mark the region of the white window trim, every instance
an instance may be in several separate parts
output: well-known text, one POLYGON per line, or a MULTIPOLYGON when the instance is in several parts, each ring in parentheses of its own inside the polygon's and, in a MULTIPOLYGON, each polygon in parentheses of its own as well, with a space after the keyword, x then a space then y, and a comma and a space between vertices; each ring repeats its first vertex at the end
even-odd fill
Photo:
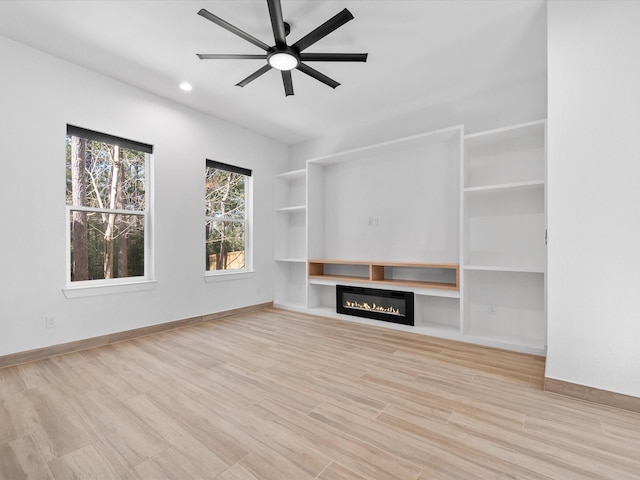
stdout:
MULTIPOLYGON (((232 280, 252 277, 254 272, 253 267, 253 204, 252 200, 253 194, 253 175, 245 175, 245 216, 242 221, 236 218, 210 217, 205 216, 205 221, 210 220, 233 222, 244 222, 245 226, 245 267, 241 269, 227 270, 205 270, 204 276, 206 284, 222 280, 232 280)), ((205 250, 206 252, 206 246, 204 245, 205 250)))
POLYGON ((218 273, 211 273, 207 272, 204 276, 205 283, 213 283, 221 281, 241 280, 244 279, 253 278, 255 273, 253 270, 240 269, 236 270, 219 271, 218 273))
POLYGON ((74 282, 73 286, 67 286, 62 289, 64 296, 68 299, 115 294, 119 294, 133 292, 147 291, 156 289, 157 284, 157 280, 147 280, 140 277, 129 277, 121 279, 97 280, 83 282, 74 282), (102 283, 96 284, 96 282, 110 282, 108 283, 102 283), (118 280, 125 280, 120 282, 115 282, 118 280), (81 285, 74 285, 80 283, 81 285))
POLYGON ((157 282, 154 271, 155 261, 154 262, 155 243, 152 228, 153 224, 152 219, 154 192, 153 172, 154 164, 151 160, 151 154, 145 152, 145 210, 141 211, 110 209, 104 209, 89 207, 66 205, 65 211, 66 251, 66 266, 65 283, 62 289, 64 296, 68 299, 133 292, 146 291, 155 289, 157 282), (129 215, 141 215, 145 216, 144 229, 144 239, 145 271, 144 276, 126 277, 110 279, 101 279, 71 282, 71 234, 69 226, 71 210, 98 212, 119 213, 129 215))

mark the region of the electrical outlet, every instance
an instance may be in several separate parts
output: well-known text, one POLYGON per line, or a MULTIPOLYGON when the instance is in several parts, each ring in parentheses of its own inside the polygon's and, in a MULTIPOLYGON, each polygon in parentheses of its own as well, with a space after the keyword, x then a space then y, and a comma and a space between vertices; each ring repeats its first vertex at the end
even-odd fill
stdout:
POLYGON ((488 307, 488 314, 493 315, 497 314, 496 313, 496 307, 492 305, 488 307))
POLYGON ((55 328, 56 326, 56 317, 52 315, 46 315, 45 318, 45 327, 48 328, 55 328))
POLYGON ((378 217, 369 217, 368 220, 368 225, 371 226, 378 226, 378 217))

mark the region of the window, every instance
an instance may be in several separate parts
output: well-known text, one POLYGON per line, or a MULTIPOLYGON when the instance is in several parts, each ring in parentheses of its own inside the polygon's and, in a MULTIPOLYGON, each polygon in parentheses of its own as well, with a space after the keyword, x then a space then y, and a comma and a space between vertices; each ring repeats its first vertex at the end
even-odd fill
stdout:
POLYGON ((149 238, 148 231, 148 173, 152 146, 68 125, 66 141, 66 197, 68 229, 67 254, 68 275, 67 280, 72 283, 91 281, 98 284, 116 282, 137 277, 148 277, 149 268, 148 253, 149 238))
POLYGON ((249 246, 249 218, 251 175, 251 170, 246 169, 206 159, 205 204, 206 264, 206 271, 213 273, 225 271, 248 271, 251 267, 251 258, 249 246))

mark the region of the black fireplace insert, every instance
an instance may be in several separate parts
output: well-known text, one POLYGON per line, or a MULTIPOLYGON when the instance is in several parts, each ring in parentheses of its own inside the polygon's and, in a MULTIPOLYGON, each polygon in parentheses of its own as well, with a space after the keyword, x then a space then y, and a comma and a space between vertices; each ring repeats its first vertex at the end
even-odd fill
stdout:
POLYGON ((336 304, 338 313, 414 326, 414 292, 408 292, 349 286, 336 285, 336 304))

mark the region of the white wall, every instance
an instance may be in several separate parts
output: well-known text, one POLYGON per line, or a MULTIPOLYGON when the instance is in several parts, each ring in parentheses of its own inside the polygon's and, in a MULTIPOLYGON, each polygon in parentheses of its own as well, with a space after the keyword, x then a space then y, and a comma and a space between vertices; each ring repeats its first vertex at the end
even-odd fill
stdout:
POLYGON ((548 4, 549 91, 548 170, 549 281, 548 300, 549 315, 547 377, 630 395, 640 396, 640 148, 640 63, 637 56, 640 51, 640 2, 554 0, 548 4))
POLYGON ((406 262, 457 263, 459 258, 459 164, 460 152, 459 131, 455 130, 456 136, 451 132, 446 140, 428 138, 395 146, 393 152, 365 151, 357 159, 324 166, 323 185, 323 207, 324 251, 323 258, 332 258, 369 261, 382 259, 386 261, 406 262), (368 224, 371 218, 375 225, 368 224))
POLYGON ((285 170, 288 152, 285 145, 231 125, 0 37, 0 125, 0 217, 1 233, 0 256, 0 355, 266 302, 272 299, 273 261, 272 222, 273 174, 285 170), (154 167, 155 213, 154 222, 156 287, 149 291, 66 299, 62 291, 65 281, 65 139, 67 123, 147 143, 154 145, 154 167), (254 275, 238 280, 207 283, 204 279, 204 167, 205 157, 254 169, 254 275), (44 329, 44 317, 47 313, 57 316, 57 328, 44 329))
MULTIPOLYGON (((472 133, 547 118, 547 105, 546 76, 527 78, 516 84, 506 85, 494 90, 478 92, 465 98, 458 99, 454 102, 419 108, 394 118, 388 118, 381 122, 374 122, 363 125, 356 125, 348 130, 336 132, 331 135, 293 145, 290 152, 290 169, 305 168, 305 160, 332 154, 432 131, 463 124, 465 128, 465 133, 472 133)), ((415 99, 418 105, 420 99, 415 99)))

